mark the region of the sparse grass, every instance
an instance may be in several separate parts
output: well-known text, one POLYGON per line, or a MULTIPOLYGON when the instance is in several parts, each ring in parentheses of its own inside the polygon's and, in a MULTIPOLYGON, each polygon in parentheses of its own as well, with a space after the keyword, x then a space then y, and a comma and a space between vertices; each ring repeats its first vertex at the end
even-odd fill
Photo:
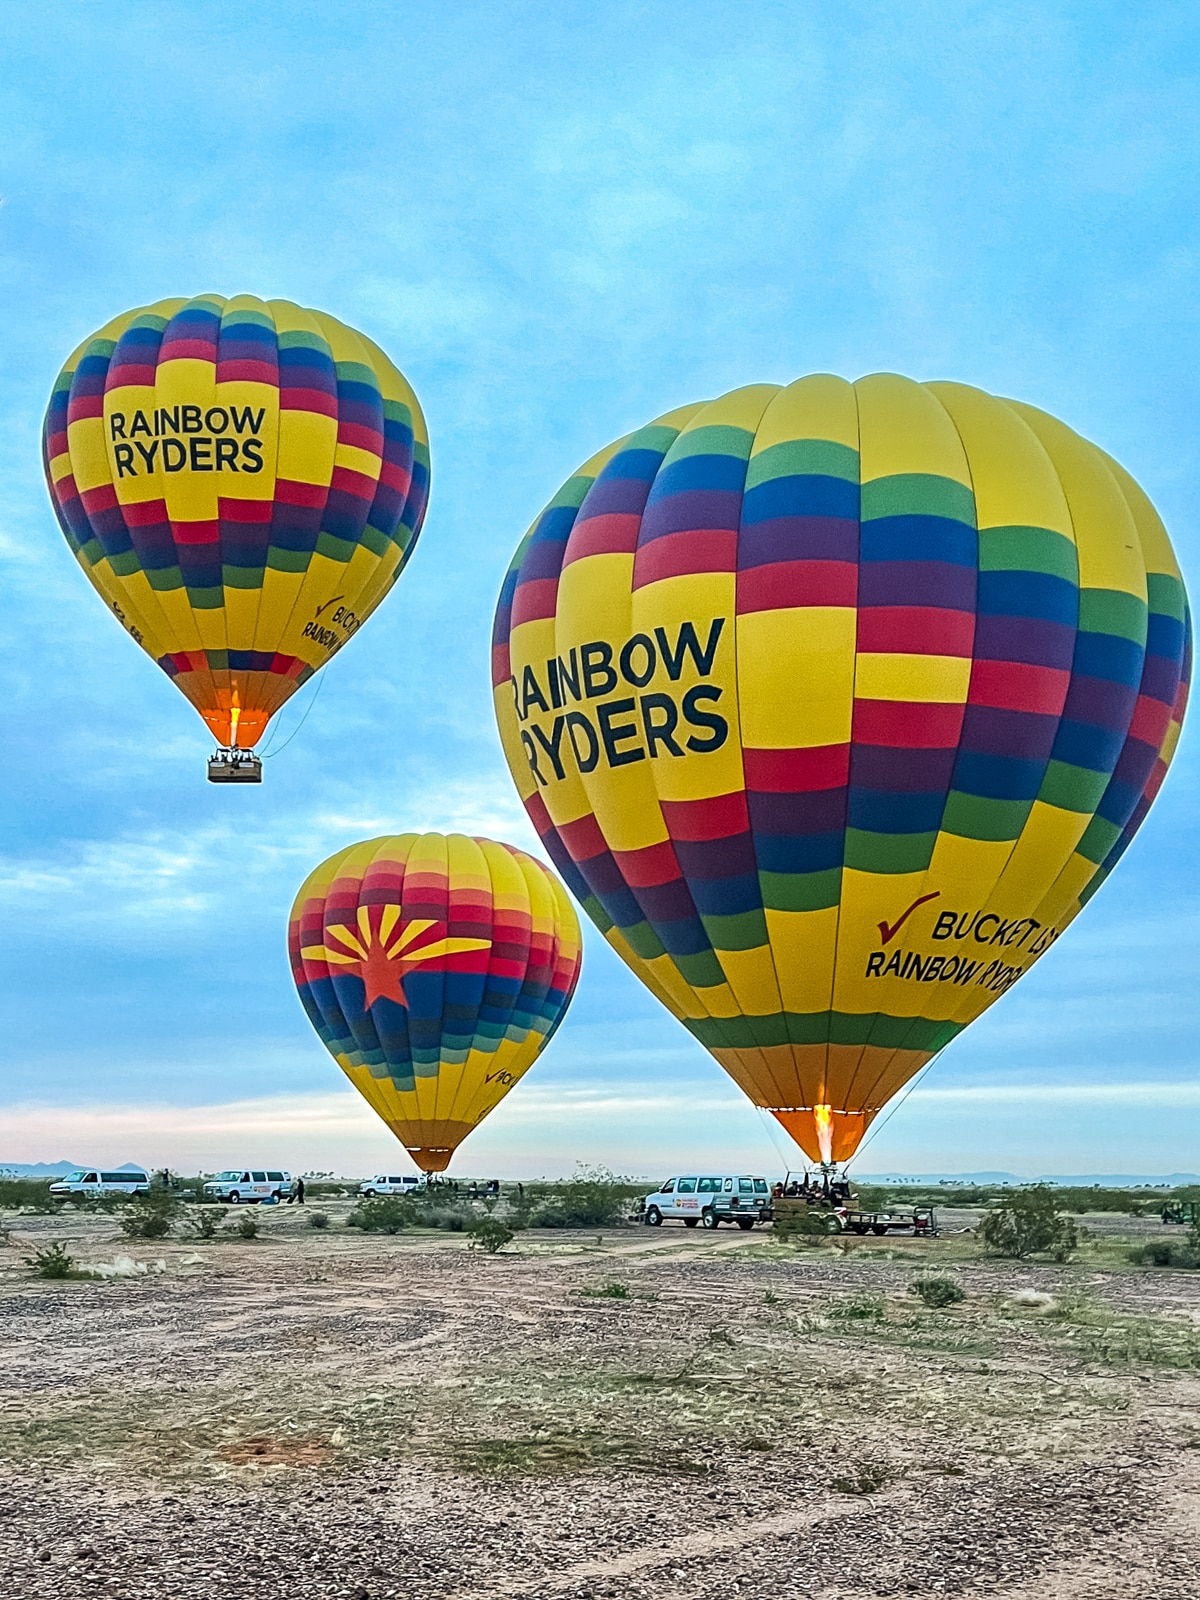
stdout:
MULTIPOLYGON (((298 1322, 298 1348, 323 1352, 320 1362, 280 1363, 272 1349, 268 1307, 255 1308, 262 1349, 238 1367, 238 1380, 203 1377, 176 1389, 113 1386, 100 1395, 28 1394, 17 1411, 0 1412, 0 1458, 82 1461, 179 1480, 246 1471, 229 1454, 247 1440, 333 1440, 348 1471, 355 1461, 407 1458, 472 1474, 705 1473, 754 1469, 753 1451, 796 1449, 814 1488, 836 1471, 841 1494, 875 1494, 936 1436, 947 1451, 1065 1455, 1097 1448, 1095 1429, 1063 1430, 1062 1418, 1091 1418, 1101 1429, 1117 1418, 1147 1375, 1200 1368, 1200 1332, 1181 1319, 1122 1316, 1095 1298, 1062 1292, 1083 1274, 1039 1268, 1032 1275, 978 1262, 969 1269, 970 1300, 950 1316, 934 1315, 905 1293, 918 1260, 944 1260, 937 1241, 891 1266, 826 1258, 815 1275, 781 1254, 763 1284, 765 1266, 710 1256, 702 1273, 638 1264, 632 1286, 601 1275, 626 1263, 583 1253, 568 1279, 584 1297, 640 1302, 643 1282, 658 1290, 662 1316, 608 1315, 602 1346, 554 1346, 557 1330, 574 1319, 547 1314, 531 1341, 479 1343, 471 1313, 450 1309, 447 1337, 456 1341, 452 1381, 370 1389, 381 1382, 359 1319, 352 1335, 331 1312, 298 1322), (1031 1315, 1013 1304, 1012 1289, 1027 1275, 1054 1286, 1062 1314, 1031 1315), (846 1460, 822 1464, 820 1441, 836 1429, 857 1440, 846 1460)), ((341 1258, 302 1226, 312 1284, 343 1283, 341 1258)), ((28 1282, 16 1289, 41 1316, 75 1297, 35 1290, 28 1282)), ((528 1256, 518 1271, 501 1270, 495 1293, 521 1296, 528 1256)), ((461 1255, 440 1251, 448 1278, 465 1272, 461 1255)), ((421 1350, 418 1360, 437 1377, 440 1349, 421 1350)), ((460 1278, 474 1307, 479 1293, 468 1271, 460 1278)), ((382 1244, 374 1252, 380 1263, 397 1260, 382 1244)), ((211 1348, 196 1334, 202 1367, 211 1348)), ((561 1288, 547 1302, 562 1307, 561 1288)))
POLYGON ((1043 1336, 1054 1341, 1061 1352, 1064 1347, 1084 1361, 1097 1363, 1116 1370, 1138 1367, 1154 1367, 1181 1370, 1200 1369, 1200 1327, 1176 1318, 1131 1316, 1119 1313, 1091 1298, 1078 1296, 1065 1299, 1046 1314, 1037 1325, 1043 1336))
POLYGON ((600 1469, 639 1471, 667 1475, 707 1476, 715 1469, 702 1455, 656 1447, 646 1439, 593 1432, 563 1434, 538 1433, 527 1436, 473 1439, 455 1443, 448 1464, 459 1471, 483 1474, 549 1474, 600 1469))
POLYGON ((256 1218, 251 1212, 247 1211, 239 1217, 236 1224, 229 1231, 239 1238, 244 1241, 254 1241, 258 1236, 258 1223, 256 1218))
POLYGON ((842 1297, 834 1301, 828 1308, 827 1314, 831 1317, 846 1320, 883 1321, 887 1315, 887 1306, 884 1297, 878 1294, 860 1293, 842 1297))
POLYGON ((323 1211, 309 1211, 307 1215, 307 1221, 309 1228, 316 1230, 326 1230, 330 1224, 329 1216, 323 1211))

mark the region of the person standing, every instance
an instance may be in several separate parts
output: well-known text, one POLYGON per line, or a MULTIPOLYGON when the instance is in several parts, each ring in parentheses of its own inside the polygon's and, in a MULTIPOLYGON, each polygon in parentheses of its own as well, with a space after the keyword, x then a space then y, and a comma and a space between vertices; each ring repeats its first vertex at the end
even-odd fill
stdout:
POLYGON ((288 1199, 288 1204, 297 1203, 301 1205, 305 1204, 305 1186, 303 1177, 297 1177, 292 1184, 288 1199))

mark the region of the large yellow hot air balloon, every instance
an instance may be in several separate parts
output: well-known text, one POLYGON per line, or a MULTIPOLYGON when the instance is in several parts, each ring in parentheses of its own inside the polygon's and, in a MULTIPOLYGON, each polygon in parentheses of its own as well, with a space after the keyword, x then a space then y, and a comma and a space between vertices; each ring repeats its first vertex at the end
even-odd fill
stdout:
POLYGON ((761 1107, 770 1111, 814 1160, 847 1160, 887 1101, 1048 949, 1109 872, 1145 816, 1177 742, 1191 657, 1185 592, 1168 538, 1146 495, 1117 463, 1044 412, 964 386, 880 374, 850 383, 828 375, 748 388, 670 413, 597 454, 564 485, 521 543, 500 598, 495 635, 496 708, 508 763, 547 851, 608 941, 761 1107))
POLYGON ((274 712, 356 632, 398 578, 419 534, 428 494, 428 439, 420 407, 407 381, 375 344, 328 315, 278 300, 205 296, 164 301, 117 317, 77 349, 55 383, 44 425, 44 466, 60 525, 85 574, 119 621, 194 705, 224 751, 209 767, 213 781, 256 781, 262 768, 251 752, 274 712))
POLYGON ((582 957, 578 919, 562 885, 543 864, 507 844, 459 835, 408 834, 365 841, 337 853, 314 870, 297 895, 289 925, 289 946, 294 977, 304 1007, 323 1042, 358 1090, 426 1172, 444 1171, 460 1142, 490 1113, 535 1061, 560 1023, 574 992, 582 957))

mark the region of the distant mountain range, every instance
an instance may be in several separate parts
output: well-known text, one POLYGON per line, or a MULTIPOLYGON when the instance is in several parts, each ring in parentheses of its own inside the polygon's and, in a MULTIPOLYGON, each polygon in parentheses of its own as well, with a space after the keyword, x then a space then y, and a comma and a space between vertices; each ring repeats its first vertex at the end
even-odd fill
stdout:
POLYGON ((1055 1185, 1081 1187, 1094 1186, 1120 1188, 1144 1187, 1174 1187, 1200 1183, 1200 1176, 1190 1173, 1123 1175, 1104 1174, 1019 1176, 1005 1171, 982 1171, 969 1173, 909 1174, 892 1172, 883 1174, 855 1174, 856 1181, 865 1184, 957 1184, 977 1186, 988 1185, 1023 1185, 1037 1182, 1055 1185))
MULTIPOLYGON (((32 1178, 36 1179, 61 1177, 73 1171, 82 1169, 80 1162, 63 1162, 50 1164, 44 1163, 30 1164, 8 1163, 0 1162, 0 1178, 32 1178)), ((116 1167, 106 1167, 110 1171, 145 1171, 145 1168, 134 1163, 126 1163, 116 1167)))

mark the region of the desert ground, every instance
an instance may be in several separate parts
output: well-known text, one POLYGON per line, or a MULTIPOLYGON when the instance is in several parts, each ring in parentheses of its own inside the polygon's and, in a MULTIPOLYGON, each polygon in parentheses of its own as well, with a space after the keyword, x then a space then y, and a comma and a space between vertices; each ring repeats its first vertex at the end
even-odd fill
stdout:
POLYGON ((1200 1571, 1200 1273, 1137 1270, 1123 1261, 1123 1240, 1161 1230, 1157 1221, 1086 1217, 1092 1238, 1068 1266, 982 1260, 965 1214, 944 1214, 944 1237, 778 1245, 765 1233, 690 1233, 678 1228, 525 1233, 498 1256, 468 1249, 462 1234, 364 1235, 343 1226, 349 1202, 331 1202, 323 1232, 298 1208, 259 1209, 260 1239, 128 1244, 104 1215, 17 1216, 0 1256, 0 1594, 15 1600, 435 1600, 692 1600, 850 1600, 911 1594, 1049 1600, 1197 1600, 1200 1571), (56 1237, 82 1262, 132 1255, 148 1272, 98 1281, 40 1281, 24 1258, 56 1237), (908 1291, 913 1277, 941 1269, 967 1291, 962 1304, 930 1311, 908 1291))

